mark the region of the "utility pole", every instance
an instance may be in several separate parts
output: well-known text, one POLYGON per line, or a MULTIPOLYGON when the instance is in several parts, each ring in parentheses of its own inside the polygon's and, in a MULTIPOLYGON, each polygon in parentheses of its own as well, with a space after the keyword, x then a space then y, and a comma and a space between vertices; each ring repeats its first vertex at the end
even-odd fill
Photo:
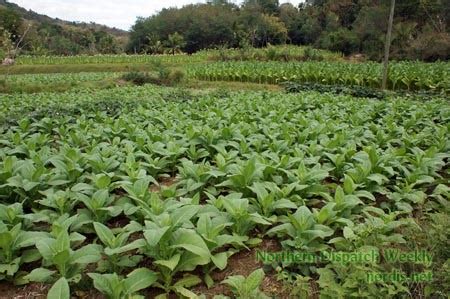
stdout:
POLYGON ((390 14, 389 17, 388 29, 386 37, 385 46, 384 65, 382 83, 382 89, 385 90, 386 88, 388 76, 388 71, 389 55, 391 42, 391 38, 393 22, 395 6, 395 0, 391 0, 390 14))

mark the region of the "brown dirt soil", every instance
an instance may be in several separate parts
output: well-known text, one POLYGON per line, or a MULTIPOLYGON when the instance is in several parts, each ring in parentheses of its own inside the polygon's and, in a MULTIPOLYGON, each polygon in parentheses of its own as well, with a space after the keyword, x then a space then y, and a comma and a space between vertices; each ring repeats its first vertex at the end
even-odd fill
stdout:
POLYGON ((160 191, 162 187, 169 187, 176 183, 177 182, 177 178, 175 177, 165 177, 163 178, 162 178, 158 185, 151 185, 150 187, 150 191, 153 192, 158 192, 160 191))
MULTIPOLYGON (((243 250, 240 252, 235 254, 229 258, 227 268, 222 271, 212 271, 211 276, 215 282, 214 286, 212 288, 208 289, 206 285, 202 284, 191 290, 195 293, 200 295, 203 294, 208 298, 212 298, 216 295, 224 294, 222 295, 232 296, 231 291, 227 285, 219 283, 223 280, 232 275, 240 275, 247 276, 255 270, 263 267, 263 263, 256 259, 256 250, 273 252, 280 251, 281 247, 277 241, 272 239, 265 239, 260 245, 250 250, 243 250)), ((275 298, 290 298, 289 293, 288 286, 277 280, 277 279, 274 273, 266 274, 260 289, 266 294, 275 298)))
MULTIPOLYGON (((0 299, 46 299, 49 290, 51 286, 50 284, 38 283, 31 283, 24 286, 15 286, 14 284, 6 282, 0 282, 0 299)), ((72 298, 83 299, 105 299, 105 297, 96 290, 94 289, 88 291, 74 290, 72 293, 72 298)))
POLYGON ((0 282, 0 299, 45 299, 48 292, 49 286, 45 284, 39 283, 32 283, 25 286, 15 286, 14 284, 5 282, 0 282))

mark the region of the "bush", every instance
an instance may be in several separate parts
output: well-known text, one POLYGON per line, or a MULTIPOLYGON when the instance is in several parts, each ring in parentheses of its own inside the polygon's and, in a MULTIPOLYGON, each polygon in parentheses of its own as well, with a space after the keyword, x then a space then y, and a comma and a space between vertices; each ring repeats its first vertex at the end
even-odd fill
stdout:
POLYGON ((125 74, 122 77, 122 79, 126 81, 131 82, 136 85, 140 85, 139 86, 143 85, 147 83, 151 83, 152 81, 151 77, 147 74, 149 73, 133 71, 125 74))
POLYGON ((312 60, 319 61, 323 60, 323 56, 322 55, 318 50, 314 49, 313 48, 308 46, 308 47, 305 48, 304 53, 304 59, 307 60, 312 60))
POLYGON ((446 60, 450 59, 450 35, 445 32, 440 33, 432 32, 423 32, 412 42, 410 50, 412 58, 431 62, 438 60, 446 60))
POLYGON ((278 53, 276 48, 272 47, 269 46, 266 50, 266 54, 267 60, 272 61, 273 61, 277 60, 278 56, 278 53))
POLYGON ((180 70, 175 70, 171 72, 170 71, 168 78, 168 83, 172 85, 181 83, 182 79, 183 80, 185 73, 180 70))
POLYGON ((304 83, 288 82, 290 81, 281 83, 287 93, 298 93, 304 91, 310 91, 327 92, 335 94, 341 94, 350 95, 356 98, 370 98, 377 99, 381 100, 386 98, 387 94, 383 91, 367 87, 360 86, 354 85, 347 86, 339 85, 328 85, 317 83, 304 83))
POLYGON ((121 77, 124 80, 132 83, 139 86, 149 83, 159 85, 172 86, 178 84, 182 81, 184 77, 184 73, 180 70, 176 70, 172 71, 164 67, 159 69, 156 75, 152 75, 146 72, 135 72, 137 71, 127 73, 121 77))
POLYGON ((320 47, 333 51, 338 51, 348 55, 357 51, 359 47, 359 41, 357 36, 354 32, 344 28, 339 29, 339 30, 326 33, 320 38, 319 43, 320 47))

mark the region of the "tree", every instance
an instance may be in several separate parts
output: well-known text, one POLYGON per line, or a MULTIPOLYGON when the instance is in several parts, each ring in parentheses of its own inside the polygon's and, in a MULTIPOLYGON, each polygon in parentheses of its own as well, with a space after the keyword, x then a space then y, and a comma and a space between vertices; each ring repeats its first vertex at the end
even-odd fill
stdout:
POLYGON ((359 46, 359 41, 357 35, 352 31, 345 28, 340 28, 336 31, 328 32, 322 35, 319 41, 320 48, 324 48, 329 50, 334 51, 340 52, 346 55, 348 55, 357 51, 359 46))
POLYGON ((257 10, 261 13, 265 14, 274 15, 278 14, 279 2, 278 0, 246 0, 244 3, 244 7, 246 7, 249 9, 257 10))
POLYGON ((22 26, 22 19, 19 14, 15 11, 11 9, 7 8, 2 8, 0 5, 0 33, 3 33, 5 31, 9 33, 10 38, 12 42, 17 43, 20 38, 20 30, 22 26))
POLYGON ((260 17, 260 21, 256 27, 256 37, 258 46, 265 46, 268 44, 278 44, 285 43, 287 39, 287 29, 285 25, 281 22, 279 18, 271 15, 264 14, 260 17))
POLYGON ((186 43, 185 42, 183 36, 181 35, 177 32, 174 33, 169 35, 167 40, 166 45, 170 50, 171 54, 174 55, 179 52, 180 52, 182 47, 184 47, 186 43))

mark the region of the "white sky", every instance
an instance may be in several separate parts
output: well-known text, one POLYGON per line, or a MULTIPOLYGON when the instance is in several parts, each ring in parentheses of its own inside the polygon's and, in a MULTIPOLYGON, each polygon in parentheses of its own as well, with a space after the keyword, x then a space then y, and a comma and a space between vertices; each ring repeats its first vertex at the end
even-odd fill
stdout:
MULTIPOLYGON (((180 7, 187 4, 193 3, 206 2, 197 0, 166 0, 162 1, 148 0, 131 0, 127 1, 111 0, 9 0, 9 2, 15 3, 27 9, 30 9, 38 13, 47 15, 51 17, 69 21, 74 21, 93 22, 118 28, 128 30, 134 22, 138 16, 147 17, 159 11, 163 8, 174 7, 180 7)), ((290 2, 294 5, 304 1, 300 0, 280 0, 280 3, 290 2)), ((236 3, 241 1, 231 1, 236 3)))

